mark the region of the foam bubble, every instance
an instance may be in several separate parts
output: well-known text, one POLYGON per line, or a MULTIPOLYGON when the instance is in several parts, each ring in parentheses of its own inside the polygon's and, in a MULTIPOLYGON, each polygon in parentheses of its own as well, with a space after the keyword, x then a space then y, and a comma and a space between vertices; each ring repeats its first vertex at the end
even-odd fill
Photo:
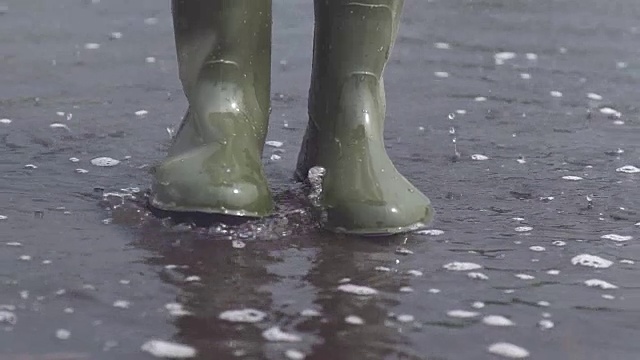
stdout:
POLYGON ((278 326, 275 326, 263 331, 262 335, 267 341, 276 342, 298 342, 302 340, 301 336, 291 333, 287 333, 281 330, 278 326))
POLYGON ((608 290, 609 289, 617 289, 618 287, 619 286, 610 283, 603 280, 597 279, 589 279, 584 282, 584 284, 590 287, 598 287, 602 289, 608 290))
POLYGON ((510 343, 504 342, 500 342, 492 344, 488 348, 488 352, 497 355, 508 358, 517 359, 527 358, 530 354, 529 351, 524 348, 510 343))
POLYGON ((142 117, 147 115, 148 113, 148 111, 146 110, 139 110, 135 112, 135 115, 139 117, 142 117))
POLYGON ((3 118, 1 119, 0 120, 0 124, 7 124, 7 125, 13 122, 12 121, 11 119, 3 118))
POLYGON ((481 161, 487 160, 490 158, 485 155, 479 154, 475 154, 471 155, 472 160, 481 161))
POLYGON ((71 334, 69 330, 63 329, 58 329, 55 334, 56 338, 60 339, 61 340, 66 340, 70 338, 71 334))
POLYGON ((545 319, 543 319, 538 322, 538 327, 539 327, 543 330, 547 330, 551 329, 555 326, 553 322, 551 320, 545 319))
POLYGON ((515 324, 513 321, 503 316, 499 315, 487 315, 489 316, 485 316, 482 320, 483 323, 490 326, 500 326, 498 327, 514 326, 515 324))
POLYGON ((434 72, 434 76, 435 76, 439 78, 448 78, 450 73, 442 71, 436 71, 438 72, 434 72))
POLYGON ((425 230, 420 230, 415 232, 416 234, 423 235, 437 236, 445 234, 443 230, 435 229, 427 229, 425 230))
POLYGON ((463 310, 451 310, 447 312, 447 316, 451 317, 460 318, 471 318, 476 317, 480 315, 478 312, 463 310))
POLYGON ((436 42, 435 44, 434 42, 434 47, 438 49, 448 50, 452 48, 451 47, 449 43, 443 42, 436 42))
POLYGON ((613 234, 607 234, 602 236, 601 237, 601 238, 618 242, 625 242, 630 240, 634 238, 632 236, 613 234))
POLYGON ((588 267, 601 268, 608 268, 614 263, 611 261, 598 256, 587 254, 581 254, 576 256, 571 259, 571 263, 574 265, 579 265, 588 267))
POLYGON ((271 140, 265 142, 265 145, 272 147, 279 148, 283 146, 283 142, 279 141, 271 140))
POLYGON ((396 317, 396 320, 400 322, 405 323, 413 322, 415 319, 416 318, 412 315, 408 314, 401 314, 396 317))
POLYGON ((587 93, 587 98, 591 99, 592 100, 598 101, 603 100, 603 97, 600 95, 596 93, 590 92, 591 93, 587 93))
POLYGON ((479 272, 470 272, 466 275, 471 279, 478 280, 488 280, 489 278, 488 276, 483 273, 479 272))
POLYGON ((17 316, 12 311, 6 310, 0 310, 0 324, 4 324, 15 325, 17 322, 17 316))
POLYGON ((114 159, 110 157, 98 157, 91 160, 91 164, 95 166, 104 167, 110 167, 118 165, 121 161, 114 159))
POLYGON ((379 292, 377 290, 370 287, 351 284, 343 284, 336 288, 340 291, 357 295, 362 296, 376 295, 379 292))
POLYGON ((546 248, 542 246, 531 246, 528 248, 532 251, 538 252, 542 252, 546 251, 546 248))
POLYGON ((171 358, 178 359, 191 358, 195 357, 197 353, 196 349, 190 346, 182 344, 160 340, 149 340, 141 346, 141 350, 159 358, 171 358))
POLYGON ((475 263, 469 262, 453 262, 442 265, 445 269, 453 271, 467 271, 480 269, 483 267, 480 265, 475 263))
POLYGON ((113 304, 114 307, 118 308, 127 309, 129 308, 131 304, 129 301, 123 300, 116 300, 113 304))
POLYGON ((534 229, 530 226, 520 226, 515 228, 514 227, 514 231, 519 232, 528 232, 534 229))
POLYGON ((285 351, 285 357, 291 360, 303 360, 306 356, 304 353, 298 350, 294 349, 289 349, 285 351))
POLYGON ((535 279, 535 277, 531 275, 525 274, 515 274, 515 278, 516 277, 523 280, 531 280, 535 279))
POLYGON ((583 178, 578 176, 568 175, 564 176, 562 176, 562 179, 572 181, 576 181, 583 180, 583 178))
POLYGON ((640 172, 640 168, 630 165, 626 165, 622 167, 616 169, 617 172, 628 173, 638 173, 640 172))
POLYGON ((362 325, 364 324, 364 320, 361 318, 355 315, 350 315, 344 318, 345 322, 352 325, 362 325))
POLYGON ((559 91, 557 91, 553 90, 555 91, 550 91, 550 95, 553 97, 558 97, 558 98, 563 96, 563 93, 559 91))
POLYGON ((95 50, 100 48, 102 46, 98 43, 86 43, 85 45, 84 43, 84 48, 88 50, 95 50))
POLYGON ((223 312, 219 315, 219 319, 224 320, 231 322, 254 323, 260 322, 266 318, 266 314, 263 312, 255 309, 247 308, 248 309, 232 310, 228 310, 223 312))

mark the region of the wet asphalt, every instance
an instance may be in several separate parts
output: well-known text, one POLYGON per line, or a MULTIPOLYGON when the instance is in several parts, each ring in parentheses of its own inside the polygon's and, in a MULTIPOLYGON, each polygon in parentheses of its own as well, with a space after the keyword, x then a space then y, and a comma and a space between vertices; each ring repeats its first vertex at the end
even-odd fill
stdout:
POLYGON ((272 108, 269 139, 284 142, 281 148, 266 147, 264 165, 281 208, 273 218, 238 225, 191 228, 149 213, 144 206, 144 192, 150 184, 149 167, 162 158, 170 140, 167 129, 177 126, 186 108, 178 77, 168 1, 81 0, 34 1, 0 0, 0 120, 0 232, 0 359, 152 359, 141 347, 152 338, 184 344, 196 350, 200 359, 481 359, 503 359, 520 355, 532 359, 638 359, 640 331, 640 193, 638 189, 640 160, 640 3, 634 0, 407 1, 402 28, 386 73, 388 112, 385 143, 399 170, 431 198, 438 213, 431 232, 373 240, 337 236, 317 229, 299 186, 291 178, 306 121, 313 17, 311 1, 274 0, 272 108), (250 323, 230 322, 225 311, 254 309, 265 317, 250 323), (100 156, 121 160, 116 167, 98 167, 89 161, 100 156), (358 297, 349 284, 377 293, 358 297), (272 338, 273 327, 295 336, 272 338))

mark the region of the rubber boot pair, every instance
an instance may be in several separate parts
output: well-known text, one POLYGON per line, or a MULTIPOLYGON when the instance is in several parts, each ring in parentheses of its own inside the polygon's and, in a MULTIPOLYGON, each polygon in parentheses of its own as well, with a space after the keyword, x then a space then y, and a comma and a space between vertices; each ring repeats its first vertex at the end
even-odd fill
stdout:
MULTIPOLYGON (((270 91, 271 29, 271 0, 172 0, 174 25, 180 75, 189 108, 165 161, 155 168, 151 204, 160 209, 172 211, 190 211, 258 217, 269 215, 273 209, 272 199, 262 166, 261 159, 268 124, 270 91)), ((398 30, 403 0, 316 0, 312 82, 309 97, 309 123, 298 159, 296 179, 305 180, 310 168, 319 166, 325 169, 321 202, 326 212, 325 228, 338 232, 377 235, 404 232, 424 227, 431 220, 433 212, 428 199, 397 171, 385 151, 383 139, 385 104, 383 73, 398 30)))

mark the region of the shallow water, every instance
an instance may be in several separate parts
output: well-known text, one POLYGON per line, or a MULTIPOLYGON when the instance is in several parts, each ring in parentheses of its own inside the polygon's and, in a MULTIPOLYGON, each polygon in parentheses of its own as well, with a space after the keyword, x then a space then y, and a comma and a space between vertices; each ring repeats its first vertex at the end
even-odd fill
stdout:
POLYGON ((141 206, 149 182, 148 167, 162 157, 170 139, 167 130, 177 124, 186 106, 178 81, 168 3, 153 1, 4 1, 0 11, 0 119, 0 125, 0 247, 0 359, 148 359, 140 347, 152 338, 194 346, 200 358, 415 359, 495 359, 529 353, 530 359, 637 359, 640 348, 640 282, 638 278, 640 223, 639 175, 625 165, 640 167, 638 91, 640 83, 640 6, 636 0, 492 1, 407 1, 404 22, 386 77, 388 101, 386 144, 399 169, 433 200, 438 213, 431 233, 372 240, 337 236, 317 230, 297 186, 290 181, 305 124, 311 45, 311 1, 274 1, 273 104, 269 140, 282 141, 283 147, 265 149, 266 169, 282 209, 271 219, 237 226, 190 229, 154 217, 141 206), (96 166, 90 162, 99 156, 121 160, 113 167, 96 166), (243 318, 226 311, 256 309, 243 318))

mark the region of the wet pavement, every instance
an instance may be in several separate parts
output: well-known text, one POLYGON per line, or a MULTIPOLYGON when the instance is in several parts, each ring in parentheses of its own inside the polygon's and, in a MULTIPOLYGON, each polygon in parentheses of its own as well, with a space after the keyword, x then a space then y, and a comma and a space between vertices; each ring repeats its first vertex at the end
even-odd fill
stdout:
POLYGON ((165 1, 4 0, 0 5, 0 197, 0 359, 150 359, 166 350, 153 338, 189 346, 170 350, 204 359, 491 359, 526 357, 533 359, 637 359, 640 352, 640 190, 640 106, 640 3, 635 0, 453 1, 407 1, 403 26, 386 74, 388 105, 386 144, 399 169, 430 197, 438 212, 430 232, 370 240, 328 234, 316 228, 302 190, 290 180, 306 121, 306 95, 309 82, 312 24, 312 1, 274 0, 273 99, 269 140, 283 141, 282 148, 266 147, 264 163, 281 208, 272 218, 244 224, 193 229, 149 214, 142 205, 150 180, 148 167, 163 157, 169 141, 168 128, 175 128, 187 107, 177 77, 169 4, 165 1), (96 166, 90 161, 100 156, 121 160, 113 167, 96 166))

